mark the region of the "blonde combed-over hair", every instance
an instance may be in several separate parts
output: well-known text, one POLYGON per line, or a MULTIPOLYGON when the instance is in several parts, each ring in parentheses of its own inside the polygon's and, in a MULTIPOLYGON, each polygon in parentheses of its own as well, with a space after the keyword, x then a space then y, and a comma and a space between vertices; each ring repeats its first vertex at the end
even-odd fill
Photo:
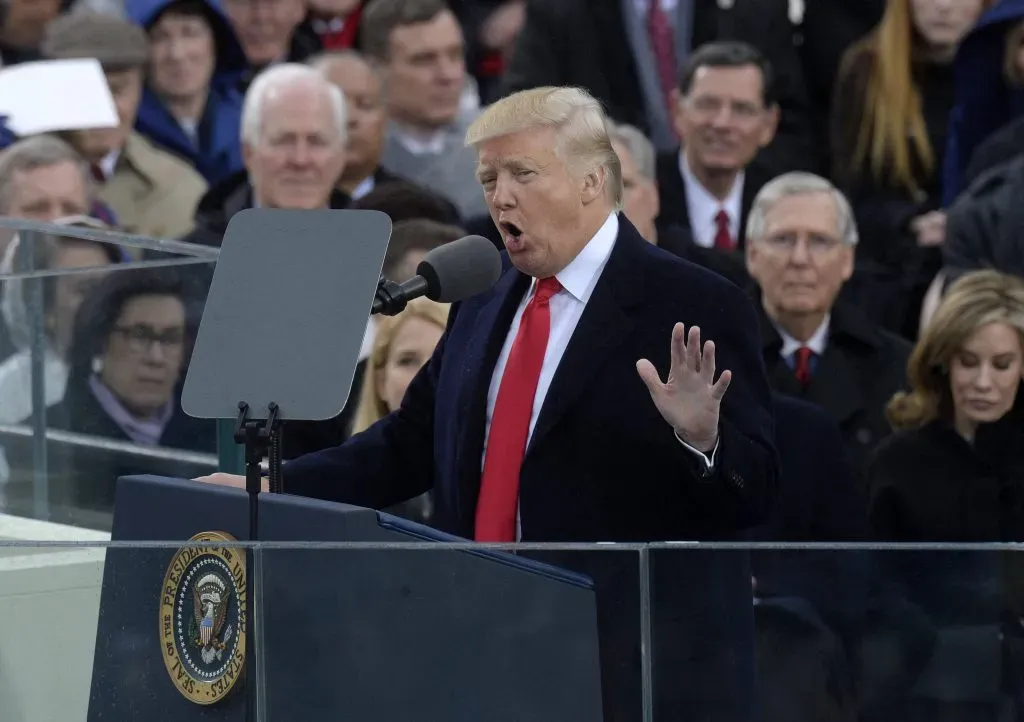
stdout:
POLYGON ((476 147, 488 140, 526 130, 545 127, 556 128, 558 141, 555 151, 572 173, 581 176, 601 168, 605 170, 605 189, 617 210, 621 209, 623 192, 621 165, 612 145, 609 122, 600 103, 584 89, 573 87, 541 87, 514 93, 488 106, 466 130, 465 145, 476 147))

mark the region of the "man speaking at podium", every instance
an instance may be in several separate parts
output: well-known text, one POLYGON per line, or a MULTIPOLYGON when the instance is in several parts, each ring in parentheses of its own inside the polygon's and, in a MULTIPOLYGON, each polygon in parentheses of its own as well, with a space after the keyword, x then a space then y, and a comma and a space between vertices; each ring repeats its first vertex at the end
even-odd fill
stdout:
MULTIPOLYGON (((492 290, 453 306, 447 329, 429 361, 411 383, 399 409, 341 446, 294 459, 283 467, 284 492, 380 509, 434 490, 436 526, 449 533, 484 542, 635 542, 726 538, 765 519, 775 493, 778 476, 769 387, 758 346, 758 322, 749 299, 733 285, 646 242, 619 211, 623 191, 619 159, 613 151, 605 116, 597 101, 580 89, 547 87, 518 92, 490 105, 467 131, 466 142, 478 151, 477 173, 489 210, 507 248, 506 270, 492 290)), ((244 478, 217 473, 203 480, 244 487, 244 478)), ((717 593, 692 578, 688 594, 708 596, 717 593)))

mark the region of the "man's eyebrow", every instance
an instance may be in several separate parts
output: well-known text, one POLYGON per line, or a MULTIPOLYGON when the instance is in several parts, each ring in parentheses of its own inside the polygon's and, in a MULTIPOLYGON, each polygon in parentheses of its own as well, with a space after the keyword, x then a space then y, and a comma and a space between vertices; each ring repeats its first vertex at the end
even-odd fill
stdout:
POLYGON ((476 175, 478 179, 488 173, 493 173, 495 167, 506 169, 513 171, 528 170, 533 170, 537 164, 529 159, 510 158, 500 160, 495 163, 481 165, 477 166, 476 175))

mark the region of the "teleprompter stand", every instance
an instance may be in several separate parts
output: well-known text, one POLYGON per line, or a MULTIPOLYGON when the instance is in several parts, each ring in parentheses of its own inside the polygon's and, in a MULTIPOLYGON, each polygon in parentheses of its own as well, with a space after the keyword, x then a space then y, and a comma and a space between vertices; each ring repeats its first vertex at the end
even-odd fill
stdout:
MULTIPOLYGON (((233 215, 224 237, 182 393, 182 409, 192 417, 235 420, 235 442, 244 445, 246 487, 249 503, 248 542, 260 540, 259 503, 262 481, 261 464, 269 455, 269 492, 283 492, 281 441, 287 420, 326 420, 340 413, 349 395, 391 232, 391 222, 387 215, 375 211, 248 209, 233 215), (273 289, 269 300, 262 290, 273 289)), ((247 548, 246 663, 246 720, 256 720, 262 676, 254 651, 260 606, 254 594, 255 556, 252 544, 247 548)))
MULTIPOLYGON (((269 492, 281 493, 281 425, 278 418, 279 406, 273 402, 268 404, 268 415, 265 420, 249 418, 249 403, 240 400, 234 435, 235 442, 244 445, 246 489, 248 496, 248 540, 253 541, 259 540, 259 496, 262 484, 262 459, 269 457, 269 492)), ((246 580, 247 616, 245 654, 246 670, 256 670, 255 652, 256 626, 252 612, 255 603, 254 580, 256 566, 254 549, 250 546, 246 550, 246 580)), ((258 709, 257 684, 246 684, 246 722, 256 722, 258 709)))

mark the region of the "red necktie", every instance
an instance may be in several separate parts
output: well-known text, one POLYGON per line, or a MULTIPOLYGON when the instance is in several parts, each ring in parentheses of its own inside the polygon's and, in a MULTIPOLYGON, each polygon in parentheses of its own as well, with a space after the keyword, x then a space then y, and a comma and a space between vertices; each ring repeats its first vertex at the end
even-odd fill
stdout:
POLYGON ((725 210, 721 210, 715 215, 716 233, 714 240, 714 246, 716 250, 725 251, 731 251, 735 248, 735 243, 732 237, 730 229, 730 219, 728 214, 725 210))
POLYGON ((811 363, 814 353, 812 349, 805 346, 797 349, 795 353, 795 365, 794 370, 796 378, 803 386, 807 386, 811 378, 811 363))
POLYGON ((346 18, 335 18, 314 22, 313 27, 325 51, 349 49, 354 45, 361 18, 362 7, 357 7, 346 18), (336 21, 341 20, 340 26, 336 21))
POLYGON ((481 542, 515 542, 519 490, 519 474, 527 443, 533 404, 550 332, 550 299, 562 288, 555 277, 538 280, 534 294, 525 309, 501 379, 489 433, 475 521, 475 540, 481 542))
POLYGON ((649 4, 647 20, 647 29, 665 103, 670 115, 672 110, 671 93, 677 83, 677 72, 673 33, 669 19, 662 8, 659 0, 648 0, 649 4))

